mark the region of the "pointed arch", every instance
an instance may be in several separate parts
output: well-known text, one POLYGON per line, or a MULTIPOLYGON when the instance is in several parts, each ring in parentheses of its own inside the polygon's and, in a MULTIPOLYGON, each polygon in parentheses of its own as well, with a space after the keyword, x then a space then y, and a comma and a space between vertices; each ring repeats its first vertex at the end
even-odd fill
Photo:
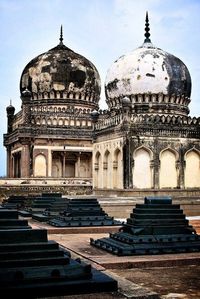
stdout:
POLYGON ((177 170, 176 163, 178 160, 179 156, 178 152, 170 148, 166 148, 160 152, 160 167, 159 176, 160 188, 176 188, 178 185, 178 174, 177 170))
POLYGON ((52 157, 52 177, 62 177, 62 171, 63 173, 62 164, 62 156, 59 154, 61 153, 53 152, 52 157))
POLYGON ((151 158, 152 160, 153 155, 152 151, 148 148, 144 146, 142 146, 134 150, 133 155, 134 165, 132 170, 133 176, 133 187, 138 188, 151 188, 152 186, 152 170, 150 164, 151 158))
POLYGON ((102 182, 102 156, 100 152, 98 151, 97 151, 94 158, 94 187, 97 188, 101 188, 103 187, 102 182))
POLYGON ((118 148, 116 148, 114 152, 113 159, 113 188, 123 188, 123 177, 122 160, 122 153, 120 149, 118 148))
POLYGON ((109 188, 113 187, 111 185, 112 172, 111 163, 111 154, 109 150, 106 150, 104 154, 103 161, 103 188, 109 188))
POLYGON ((35 157, 34 166, 34 176, 37 177, 46 177, 47 175, 47 163, 46 158, 43 154, 39 154, 35 157))
POLYGON ((185 187, 188 188, 200 187, 200 153, 197 149, 193 148, 193 149, 188 150, 185 155, 185 187))

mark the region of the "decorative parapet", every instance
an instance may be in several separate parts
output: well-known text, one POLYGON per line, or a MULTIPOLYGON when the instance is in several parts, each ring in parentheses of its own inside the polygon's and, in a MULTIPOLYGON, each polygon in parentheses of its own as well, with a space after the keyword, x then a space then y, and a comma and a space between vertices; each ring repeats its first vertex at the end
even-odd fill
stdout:
MULTIPOLYGON (((168 95, 164 95, 163 93, 155 94, 145 93, 147 94, 139 94, 127 96, 130 100, 132 107, 132 113, 142 113, 146 112, 153 113, 160 113, 173 114, 175 113, 179 115, 188 115, 189 111, 189 110, 188 106, 190 102, 190 98, 189 98, 184 95, 174 95, 176 94, 168 95)), ((124 98, 108 98, 107 101, 108 104, 111 110, 115 108, 120 109, 122 105, 122 99, 124 98)))
POLYGON ((100 97, 96 94, 93 92, 87 93, 81 92, 77 92, 69 91, 71 92, 61 91, 53 91, 53 90, 49 92, 42 92, 38 93, 33 92, 32 95, 32 99, 35 100, 51 99, 55 100, 58 99, 62 99, 66 100, 71 99, 85 101, 91 103, 91 104, 94 103, 98 104, 99 100, 100 97))
POLYGON ((131 122, 134 124, 161 124, 176 125, 182 127, 182 125, 196 126, 200 126, 200 117, 196 118, 196 117, 173 115, 168 115, 144 114, 140 114, 138 115, 132 115, 131 118, 131 122))
POLYGON ((112 117, 99 120, 95 125, 95 131, 99 131, 103 129, 116 126, 122 123, 123 117, 123 115, 119 114, 118 115, 112 116, 112 117))

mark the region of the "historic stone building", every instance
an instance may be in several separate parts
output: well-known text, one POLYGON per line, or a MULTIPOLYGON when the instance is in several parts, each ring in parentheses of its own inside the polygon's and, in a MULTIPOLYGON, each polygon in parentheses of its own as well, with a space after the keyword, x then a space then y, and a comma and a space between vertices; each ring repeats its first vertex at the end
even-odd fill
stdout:
POLYGON ((93 131, 91 113, 94 109, 98 109, 98 105, 100 94, 100 78, 98 72, 93 64, 87 59, 68 48, 63 43, 62 30, 61 28, 60 44, 54 48, 38 56, 27 64, 22 73, 20 84, 20 88, 22 104, 22 110, 14 115, 15 109, 11 105, 7 107, 8 127, 8 131, 4 138, 4 143, 7 149, 7 176, 13 178, 29 178, 33 177, 56 178, 92 178, 92 173, 93 131))
POLYGON ((47 182, 52 178, 57 178, 75 180, 77 184, 86 180, 90 181, 95 189, 159 189, 168 188, 183 189, 200 187, 200 118, 189 117, 189 108, 191 89, 191 79, 188 69, 180 59, 154 46, 150 41, 148 14, 146 20, 144 43, 140 47, 116 60, 108 71, 105 84, 105 88, 108 110, 99 110, 100 88, 100 80, 98 72, 94 65, 84 57, 72 51, 63 44, 62 31, 59 45, 29 62, 22 73, 20 84, 22 110, 16 114, 13 105, 7 106, 8 126, 8 132, 4 136, 4 144, 7 149, 8 178, 45 178, 47 182))

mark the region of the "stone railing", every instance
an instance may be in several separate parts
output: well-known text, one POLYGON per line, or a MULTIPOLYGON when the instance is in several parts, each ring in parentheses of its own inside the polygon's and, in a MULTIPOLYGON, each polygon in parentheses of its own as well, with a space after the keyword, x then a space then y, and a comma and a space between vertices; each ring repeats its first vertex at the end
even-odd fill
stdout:
POLYGON ((112 116, 112 117, 99 120, 95 125, 95 130, 98 131, 99 131, 103 129, 116 126, 120 124, 121 122, 122 124, 123 116, 124 115, 119 114, 118 115, 112 116))

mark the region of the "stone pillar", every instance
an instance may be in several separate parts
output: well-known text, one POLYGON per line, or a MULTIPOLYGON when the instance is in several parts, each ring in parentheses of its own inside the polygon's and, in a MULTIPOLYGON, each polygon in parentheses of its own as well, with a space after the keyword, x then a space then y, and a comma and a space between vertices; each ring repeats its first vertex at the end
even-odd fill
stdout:
POLYGON ((159 176, 160 166, 160 162, 159 157, 156 157, 156 159, 154 163, 154 187, 155 189, 159 189, 159 176))
POLYGON ((155 183, 155 179, 154 172, 155 174, 154 167, 154 160, 151 160, 150 163, 151 179, 151 188, 154 188, 155 183))
POLYGON ((182 143, 179 151, 180 162, 179 167, 179 185, 180 189, 184 189, 185 187, 184 172, 185 174, 185 163, 183 149, 182 143))
POLYGON ((176 165, 177 177, 177 188, 180 188, 180 161, 178 161, 180 160, 176 161, 176 165))
POLYGON ((11 178, 12 176, 12 164, 11 151, 9 146, 8 145, 6 151, 7 149, 7 177, 11 178))
POLYGON ((48 177, 52 177, 52 153, 51 149, 48 149, 48 177))
POLYGON ((131 152, 130 148, 130 141, 127 137, 126 140, 126 142, 123 149, 123 153, 124 169, 124 188, 127 189, 132 188, 134 183, 133 181, 132 183, 132 170, 133 164, 131 152))
POLYGON ((14 170, 15 168, 15 162, 14 155, 12 155, 12 178, 16 177, 15 176, 14 170))
POLYGON ((65 151, 63 154, 63 177, 65 177, 65 151))
POLYGON ((80 163, 81 151, 78 155, 77 160, 77 172, 75 176, 79 178, 80 178, 80 163))
POLYGON ((24 178, 30 177, 30 149, 28 144, 24 144, 22 147, 21 156, 21 177, 26 177, 24 178))
POLYGON ((25 125, 29 125, 30 124, 31 114, 31 108, 30 106, 31 102, 30 104, 31 98, 31 92, 27 89, 26 89, 22 92, 21 96, 22 104, 22 118, 23 122, 25 125))

